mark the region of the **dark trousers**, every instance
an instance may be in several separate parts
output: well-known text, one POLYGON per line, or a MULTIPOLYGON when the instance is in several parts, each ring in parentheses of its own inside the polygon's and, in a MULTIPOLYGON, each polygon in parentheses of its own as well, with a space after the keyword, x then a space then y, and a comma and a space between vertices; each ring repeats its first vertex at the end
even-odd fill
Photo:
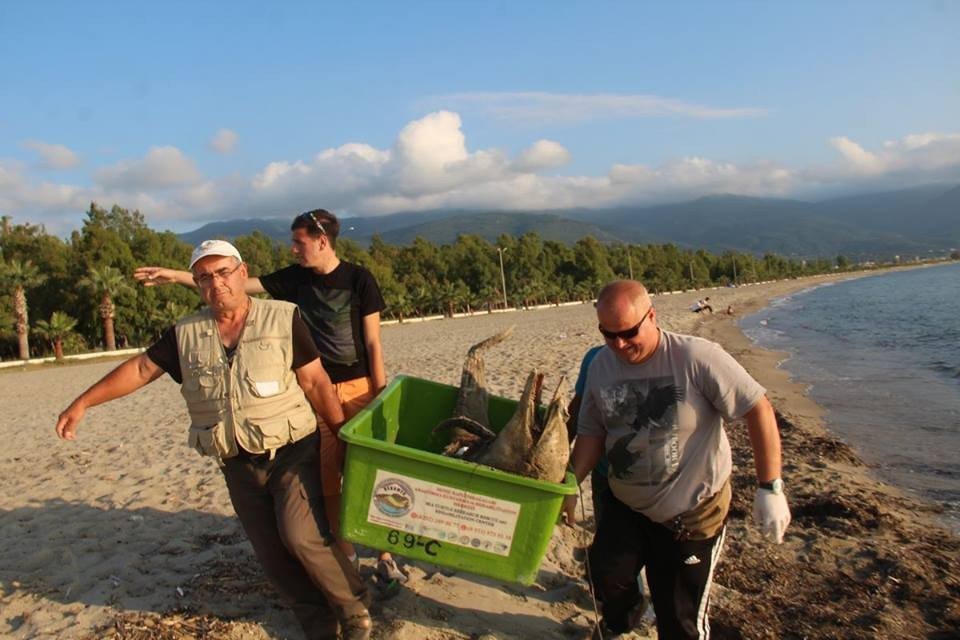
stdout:
POLYGON ((723 533, 707 540, 677 540, 671 530, 634 511, 618 500, 609 491, 601 495, 603 515, 589 553, 591 579, 601 605, 604 622, 610 631, 621 634, 629 631, 632 625, 632 610, 641 600, 636 576, 645 568, 657 621, 658 637, 670 640, 681 638, 709 638, 709 626, 707 612, 712 575, 722 547, 723 533))
POLYGON ((606 498, 605 496, 611 492, 607 476, 594 469, 591 472, 591 494, 593 505, 595 523, 595 527, 599 529, 599 524, 603 516, 603 510, 606 498))
POLYGON ((222 468, 233 506, 268 578, 289 601, 309 640, 337 638, 338 622, 367 613, 363 601, 365 589, 354 567, 334 542, 324 515, 316 435, 278 449, 273 460, 267 455, 242 455, 226 460, 222 468))

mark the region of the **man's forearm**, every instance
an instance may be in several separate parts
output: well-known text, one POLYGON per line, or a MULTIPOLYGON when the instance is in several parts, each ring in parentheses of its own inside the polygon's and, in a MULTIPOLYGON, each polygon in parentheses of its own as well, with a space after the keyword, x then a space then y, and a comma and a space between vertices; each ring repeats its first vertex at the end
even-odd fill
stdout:
POLYGON ((767 398, 763 397, 745 416, 754 456, 757 479, 762 482, 766 482, 781 477, 781 444, 774 409, 767 398))
POLYGON ((386 378, 385 367, 382 354, 382 350, 379 343, 378 343, 372 352, 368 349, 370 365, 370 378, 374 393, 377 393, 386 386, 386 378))
POLYGON ((318 385, 315 389, 315 399, 313 403, 314 410, 331 430, 336 434, 345 421, 345 417, 341 406, 331 385, 321 386, 318 385))
POLYGON ((579 435, 576 439, 573 451, 571 454, 570 463, 577 478, 578 483, 582 481, 598 463, 602 454, 604 438, 600 436, 595 436, 579 435))
POLYGON ((318 359, 296 370, 298 381, 306 397, 314 411, 335 434, 345 421, 342 408, 329 377, 318 359))
POLYGON ((102 404, 129 394, 151 382, 163 372, 158 368, 146 354, 141 354, 126 361, 111 371, 99 381, 82 393, 74 402, 88 408, 102 404))
POLYGON ((370 380, 375 393, 383 389, 386 385, 386 377, 382 345, 380 334, 380 313, 371 313, 362 318, 370 380))

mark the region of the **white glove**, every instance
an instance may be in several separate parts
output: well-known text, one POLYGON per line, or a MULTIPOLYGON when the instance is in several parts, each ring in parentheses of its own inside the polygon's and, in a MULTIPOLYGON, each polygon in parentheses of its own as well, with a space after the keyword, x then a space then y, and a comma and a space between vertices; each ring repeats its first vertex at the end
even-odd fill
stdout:
POLYGON ((791 520, 791 516, 785 495, 762 488, 758 488, 755 496, 753 512, 755 524, 761 531, 765 538, 777 544, 782 544, 784 534, 791 520))

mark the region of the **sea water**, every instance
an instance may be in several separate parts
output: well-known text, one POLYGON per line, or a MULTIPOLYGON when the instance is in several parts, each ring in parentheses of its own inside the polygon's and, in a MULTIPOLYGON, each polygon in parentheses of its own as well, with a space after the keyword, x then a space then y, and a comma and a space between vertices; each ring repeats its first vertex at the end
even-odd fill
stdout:
POLYGON ((761 346, 788 352, 791 356, 782 365, 797 381, 809 384, 811 396, 826 410, 827 428, 856 449, 886 479, 944 507, 944 520, 951 529, 960 533, 960 262, 943 265, 885 273, 821 286, 777 300, 761 312, 745 317, 740 324, 746 335, 761 346))

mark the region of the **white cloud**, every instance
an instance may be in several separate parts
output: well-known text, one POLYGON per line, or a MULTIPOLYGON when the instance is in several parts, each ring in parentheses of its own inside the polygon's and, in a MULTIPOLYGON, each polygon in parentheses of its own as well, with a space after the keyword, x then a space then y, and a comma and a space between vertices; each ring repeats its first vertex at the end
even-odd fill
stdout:
POLYGON ((907 135, 900 139, 885 141, 877 150, 868 150, 864 146, 845 136, 832 137, 829 142, 840 154, 840 162, 825 166, 811 167, 800 172, 804 182, 811 184, 843 184, 853 187, 872 188, 876 186, 895 188, 925 181, 948 180, 960 180, 960 133, 945 133, 928 132, 907 135))
POLYGON ((196 183, 201 177, 194 162, 174 146, 152 147, 143 159, 122 161, 112 166, 97 170, 94 176, 97 183, 104 188, 126 191, 133 191, 182 186, 196 183))
POLYGON ((754 107, 740 107, 730 108, 701 105, 674 98, 640 94, 561 94, 542 92, 473 92, 435 96, 427 102, 442 107, 481 112, 500 119, 524 123, 571 123, 589 120, 673 116, 702 119, 741 118, 766 115, 766 109, 754 107))
POLYGON ((78 155, 67 147, 63 145, 46 143, 38 140, 29 140, 24 142, 22 146, 37 152, 41 159, 41 166, 46 169, 52 169, 61 170, 74 168, 80 163, 80 159, 78 155))
POLYGON ((876 155, 865 150, 858 144, 844 136, 830 138, 830 144, 838 151, 842 154, 852 168, 856 171, 869 174, 876 173, 883 171, 885 162, 876 155))
POLYGON ((439 111, 428 115, 405 126, 398 135, 384 169, 384 187, 404 195, 411 196, 440 193, 460 188, 465 184, 485 183, 503 178, 508 162, 505 156, 498 150, 480 150, 470 154, 467 149, 465 136, 461 130, 461 120, 458 114, 447 111, 439 111))
POLYGON ((888 141, 884 143, 881 154, 889 167, 895 170, 901 170, 913 168, 932 170, 950 166, 954 166, 960 163, 960 133, 937 133, 930 132, 919 134, 911 134, 898 141, 888 141))
POLYGON ((213 138, 209 141, 209 147, 216 152, 223 154, 228 154, 234 151, 239 138, 237 133, 229 129, 221 128, 216 133, 213 138))
POLYGON ((32 178, 27 164, 0 161, 0 211, 44 223, 73 216, 74 226, 91 201, 140 209, 156 227, 197 225, 209 219, 286 216, 320 206, 344 213, 367 215, 436 208, 535 209, 614 206, 679 201, 713 193, 733 193, 758 196, 810 197, 844 188, 898 187, 936 180, 960 180, 960 133, 917 133, 870 148, 844 135, 824 141, 838 152, 834 163, 795 168, 771 160, 737 163, 691 155, 656 164, 614 164, 602 175, 558 175, 556 169, 571 161, 571 153, 557 140, 535 140, 513 157, 498 148, 471 149, 459 114, 440 110, 407 123, 387 149, 356 141, 325 149, 306 159, 274 159, 254 174, 204 178, 192 160, 175 147, 153 148, 145 156, 95 170, 92 185, 57 184, 32 178))
POLYGON ((561 144, 550 140, 539 140, 522 152, 520 156, 512 165, 513 169, 520 172, 532 172, 559 167, 569 162, 571 155, 561 144))
POLYGON ((796 172, 774 163, 763 162, 747 165, 719 162, 700 157, 685 157, 667 162, 657 167, 618 164, 613 166, 609 174, 611 190, 616 193, 616 199, 622 202, 664 201, 688 199, 716 193, 732 193, 757 196, 784 196, 800 186, 797 180, 796 172))

